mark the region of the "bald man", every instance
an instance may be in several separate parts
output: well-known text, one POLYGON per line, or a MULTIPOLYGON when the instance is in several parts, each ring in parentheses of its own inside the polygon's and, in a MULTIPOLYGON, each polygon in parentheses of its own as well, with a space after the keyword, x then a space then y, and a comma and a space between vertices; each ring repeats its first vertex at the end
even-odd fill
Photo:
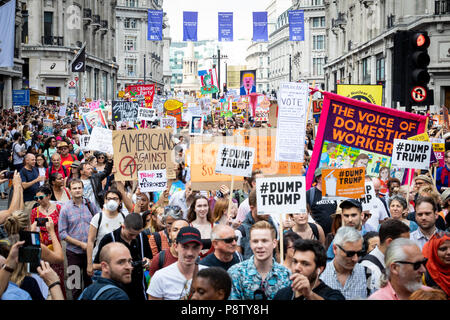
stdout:
POLYGON ((130 300, 123 286, 131 282, 132 264, 132 259, 129 249, 123 244, 119 242, 111 242, 103 247, 100 252, 100 259, 102 271, 101 277, 95 282, 85 289, 79 299, 80 300, 130 300))

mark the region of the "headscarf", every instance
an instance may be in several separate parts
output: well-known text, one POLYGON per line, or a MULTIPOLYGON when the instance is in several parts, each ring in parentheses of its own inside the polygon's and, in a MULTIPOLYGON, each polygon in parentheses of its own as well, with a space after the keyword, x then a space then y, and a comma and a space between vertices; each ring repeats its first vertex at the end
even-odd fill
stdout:
POLYGON ((426 265, 427 270, 431 277, 448 296, 450 296, 450 266, 443 263, 437 254, 438 249, 445 241, 450 240, 450 233, 441 231, 433 235, 429 241, 425 244, 422 251, 425 258, 428 258, 428 261, 426 265))

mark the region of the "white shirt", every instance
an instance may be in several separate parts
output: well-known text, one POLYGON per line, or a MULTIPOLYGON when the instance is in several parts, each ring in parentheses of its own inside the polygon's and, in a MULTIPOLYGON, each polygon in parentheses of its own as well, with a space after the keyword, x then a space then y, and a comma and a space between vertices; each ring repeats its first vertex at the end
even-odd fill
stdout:
POLYGON ((120 212, 115 218, 109 218, 103 211, 102 215, 102 219, 100 227, 98 225, 99 223, 100 213, 96 213, 89 224, 98 229, 98 233, 93 251, 92 258, 94 260, 96 256, 98 250, 98 246, 102 238, 107 234, 119 228, 124 221, 122 214, 120 212))
MULTIPOLYGON (((192 280, 187 280, 184 276, 179 270, 178 262, 170 265, 155 272, 155 273, 151 279, 147 294, 152 296, 156 298, 161 298, 165 300, 179 300, 186 296, 189 293, 192 280)), ((207 266, 199 265, 199 270, 206 268, 208 268, 207 266)))
POLYGON ((371 211, 370 209, 371 217, 365 223, 371 226, 372 226, 374 230, 378 230, 379 225, 380 223, 379 221, 384 219, 388 217, 388 214, 384 205, 382 201, 377 197, 375 197, 374 202, 376 202, 376 207, 374 207, 371 211))
MULTIPOLYGON (((363 260, 360 264, 370 269, 372 274, 371 279, 370 287, 372 290, 372 292, 379 289, 380 287, 380 280, 382 273, 378 266, 376 265, 372 262, 367 260, 363 260)), ((385 255, 379 250, 378 246, 370 252, 370 255, 374 256, 380 261, 384 268, 386 267, 385 264, 385 255)))

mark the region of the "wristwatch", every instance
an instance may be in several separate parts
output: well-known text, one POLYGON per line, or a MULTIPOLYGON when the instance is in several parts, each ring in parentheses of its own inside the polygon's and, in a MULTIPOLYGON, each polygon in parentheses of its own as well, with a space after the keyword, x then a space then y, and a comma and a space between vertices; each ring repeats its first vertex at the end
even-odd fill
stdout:
POLYGON ((10 267, 5 264, 4 264, 2 268, 4 270, 10 273, 13 273, 14 271, 14 269, 10 267))

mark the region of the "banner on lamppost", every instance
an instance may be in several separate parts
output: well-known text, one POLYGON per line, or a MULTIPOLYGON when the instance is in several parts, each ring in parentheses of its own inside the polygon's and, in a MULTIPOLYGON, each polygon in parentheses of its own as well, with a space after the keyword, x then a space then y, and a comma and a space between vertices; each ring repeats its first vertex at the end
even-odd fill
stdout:
POLYGON ((194 12, 184 11, 183 14, 183 41, 191 41, 196 42, 197 40, 198 14, 198 12, 194 12))
POLYGON ((253 12, 253 41, 256 42, 267 42, 268 40, 268 25, 267 12, 253 12))
POLYGON ((290 41, 304 41, 304 11, 302 10, 291 10, 293 11, 289 11, 289 29, 290 41))
POLYGON ((163 11, 161 10, 148 10, 148 35, 147 40, 152 41, 162 41, 162 35, 163 15, 163 11))
POLYGON ((220 42, 225 41, 233 41, 233 12, 219 12, 218 15, 218 38, 220 42))

